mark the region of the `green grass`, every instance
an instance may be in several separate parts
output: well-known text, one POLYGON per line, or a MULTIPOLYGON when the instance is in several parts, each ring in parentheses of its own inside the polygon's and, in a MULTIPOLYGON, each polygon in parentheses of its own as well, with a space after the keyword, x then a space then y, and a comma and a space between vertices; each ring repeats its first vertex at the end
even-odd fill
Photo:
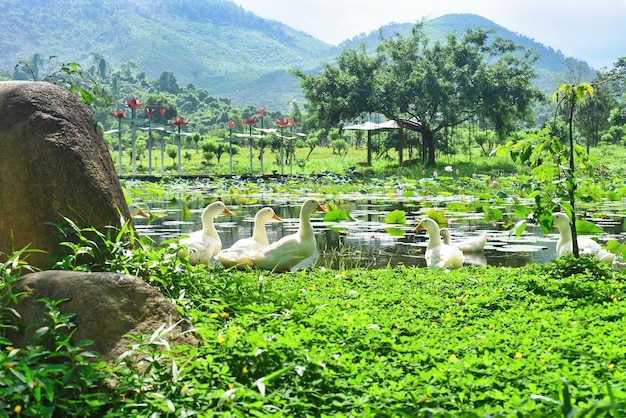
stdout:
MULTIPOLYGON (((109 242, 116 259, 106 262, 77 249, 59 261, 59 268, 124 271, 141 277, 164 294, 193 322, 203 343, 200 347, 180 346, 170 348, 161 342, 168 332, 140 338, 116 364, 88 363, 84 356, 85 345, 75 348, 67 343, 69 332, 65 327, 48 327, 59 346, 43 352, 38 341, 23 349, 12 348, 11 341, 3 341, 0 401, 7 415, 19 409, 22 416, 248 416, 302 417, 309 416, 380 417, 419 416, 586 416, 608 410, 615 416, 626 413, 626 372, 623 336, 626 302, 622 296, 626 277, 622 270, 614 271, 592 260, 564 258, 545 265, 530 265, 524 268, 466 268, 451 272, 403 267, 376 270, 356 269, 335 271, 316 267, 285 275, 254 270, 240 272, 192 265, 171 255, 177 250, 165 244, 126 250, 109 242), (73 359, 60 365, 50 354, 73 359), (77 396, 90 402, 72 402, 77 396)), ((6 290, 17 277, 19 253, 3 266, 3 284, 6 290)), ((51 325, 70 321, 51 308, 51 325)))
MULTIPOLYGON (((424 169, 424 175, 431 176, 435 170, 441 175, 445 172, 444 167, 450 165, 459 170, 459 175, 470 176, 474 173, 495 174, 502 172, 509 174, 528 171, 523 167, 512 163, 509 157, 482 157, 478 148, 473 149, 470 154, 440 155, 436 168, 427 168, 421 165, 399 168, 397 151, 391 150, 380 158, 373 154, 371 167, 363 166, 367 159, 367 148, 350 146, 346 155, 338 155, 330 147, 316 146, 307 161, 308 148, 295 148, 295 156, 291 169, 289 162, 285 161, 282 168, 278 159, 279 153, 271 152, 267 147, 264 153, 263 174, 276 174, 316 174, 328 172, 343 174, 349 171, 383 178, 389 176, 405 175, 411 177, 421 177, 424 169)), ((188 154, 192 157, 188 160, 181 157, 182 174, 191 175, 197 174, 206 175, 230 175, 229 154, 223 154, 219 162, 215 157, 207 164, 203 162, 202 151, 196 152, 192 145, 186 144, 187 148, 183 148, 181 156, 188 154)), ((239 154, 233 156, 233 174, 238 175, 250 174, 250 161, 249 148, 240 148, 239 154)), ((179 173, 177 160, 165 155, 164 162, 164 176, 175 176, 179 173)), ((159 149, 152 152, 152 174, 161 176, 161 154, 159 149)), ((146 151, 141 159, 136 162, 137 174, 148 174, 148 152, 146 151)), ((258 149, 253 149, 252 164, 252 172, 255 176, 261 173, 260 166, 259 153, 258 149)), ((130 156, 126 150, 123 154, 123 175, 133 174, 130 156)), ((118 154, 116 148, 110 152, 117 173, 118 169, 118 154)), ((406 150, 404 159, 410 159, 406 150)))

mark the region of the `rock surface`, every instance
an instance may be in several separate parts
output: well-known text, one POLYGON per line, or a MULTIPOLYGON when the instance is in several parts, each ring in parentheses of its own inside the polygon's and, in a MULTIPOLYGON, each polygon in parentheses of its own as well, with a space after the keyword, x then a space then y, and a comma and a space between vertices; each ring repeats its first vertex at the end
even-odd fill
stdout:
POLYGON ((19 331, 9 331, 7 336, 16 347, 25 347, 38 326, 30 326, 37 322, 38 318, 44 318, 45 305, 37 300, 43 298, 52 300, 71 299, 58 304, 62 313, 73 313, 77 316, 71 321, 77 326, 71 340, 73 344, 86 340, 95 341, 85 349, 101 354, 105 360, 112 361, 128 349, 128 344, 134 340, 122 337, 126 334, 150 335, 162 325, 178 324, 167 339, 171 343, 183 343, 198 345, 198 340, 191 330, 189 323, 182 319, 175 306, 147 283, 134 276, 112 273, 90 273, 55 270, 48 270, 25 275, 16 281, 12 287, 13 294, 26 292, 18 298, 18 304, 12 307, 19 311, 20 318, 16 318, 11 322, 19 327, 19 331))
POLYGON ((59 232, 55 225, 61 222, 63 216, 75 220, 80 227, 93 226, 99 230, 108 225, 120 227, 120 214, 129 220, 129 213, 113 163, 93 115, 78 98, 62 88, 46 82, 6 81, 0 83, 0 114, 2 118, 0 125, 0 253, 7 255, 26 246, 46 252, 29 254, 27 261, 35 267, 44 268, 50 266, 52 253, 59 248, 56 241, 48 239, 59 232))

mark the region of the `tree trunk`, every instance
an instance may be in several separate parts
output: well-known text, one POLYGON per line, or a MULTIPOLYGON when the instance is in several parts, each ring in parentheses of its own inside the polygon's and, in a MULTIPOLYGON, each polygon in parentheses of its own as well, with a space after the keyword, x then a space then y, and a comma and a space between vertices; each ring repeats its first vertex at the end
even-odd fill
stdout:
POLYGON ((436 164, 435 159, 435 148, 434 133, 427 129, 423 129, 422 132, 423 139, 427 154, 427 159, 426 163, 427 167, 435 167, 436 164))
POLYGON ((372 141, 371 130, 367 130, 367 165, 368 167, 372 165, 372 141))
POLYGON ((398 157, 399 167, 402 167, 403 159, 404 139, 404 130, 400 125, 399 129, 398 148, 398 157))

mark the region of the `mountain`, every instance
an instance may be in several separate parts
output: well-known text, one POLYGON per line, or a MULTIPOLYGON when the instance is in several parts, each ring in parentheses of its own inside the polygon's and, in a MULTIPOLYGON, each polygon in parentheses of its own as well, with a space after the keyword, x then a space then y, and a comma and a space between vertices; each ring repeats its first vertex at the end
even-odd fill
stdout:
MULTIPOLYGON (((294 66, 308 72, 318 70, 323 62, 331 62, 344 47, 355 47, 364 41, 372 52, 379 40, 379 34, 407 33, 414 24, 390 24, 374 32, 347 40, 337 47, 325 43, 307 34, 275 21, 264 19, 246 11, 229 0, 71 0, 0 0, 0 16, 4 17, 0 30, 0 67, 8 74, 19 60, 29 58, 38 52, 43 57, 54 55, 62 62, 78 62, 85 68, 96 68, 100 58, 105 58, 109 68, 126 64, 130 70, 142 71, 151 79, 157 79, 165 71, 172 72, 180 85, 194 84, 207 90, 213 96, 230 98, 233 104, 263 106, 275 109, 286 109, 292 99, 302 100, 302 93, 295 78, 287 71, 294 66)), ((541 78, 537 83, 549 92, 562 82, 562 75, 568 69, 562 64, 565 58, 562 54, 479 16, 463 14, 453 14, 426 21, 423 26, 431 38, 440 39, 453 30, 461 34, 466 27, 494 29, 496 34, 537 50, 543 56, 536 66, 541 78)))

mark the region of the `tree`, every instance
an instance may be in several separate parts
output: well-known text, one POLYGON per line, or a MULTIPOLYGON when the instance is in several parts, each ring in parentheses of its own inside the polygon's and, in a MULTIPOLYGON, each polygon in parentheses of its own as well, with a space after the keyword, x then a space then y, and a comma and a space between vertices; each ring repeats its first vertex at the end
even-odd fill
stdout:
POLYGON ((206 140, 201 143, 200 146, 203 152, 203 157, 206 161, 208 164, 213 157, 213 156, 217 154, 218 146, 219 145, 215 142, 210 140, 206 140))
POLYGON ((194 143, 195 147, 195 152, 198 153, 198 145, 200 141, 201 137, 200 134, 196 133, 194 133, 191 138, 191 139, 194 143))
POLYGON ((163 71, 160 76, 158 83, 158 86, 161 91, 173 94, 177 94, 180 92, 180 88, 177 83, 176 78, 173 72, 169 71, 163 71))
POLYGON ((166 154, 172 159, 174 167, 176 164, 176 159, 178 155, 178 148, 177 146, 172 144, 168 144, 166 150, 166 154))
POLYGON ((34 54, 30 60, 21 60, 14 67, 14 79, 31 79, 35 81, 42 81, 52 83, 69 91, 77 96, 87 105, 93 108, 100 106, 107 106, 113 101, 100 87, 98 83, 91 77, 87 77, 82 71, 80 64, 69 62, 59 62, 56 56, 49 56, 46 64, 40 54, 34 54))
POLYGON ((444 128, 455 126, 476 117, 490 122, 498 135, 503 136, 512 131, 518 121, 531 119, 531 103, 542 95, 530 82, 535 74, 532 66, 537 57, 532 52, 500 38, 491 39, 488 32, 481 29, 467 30, 460 40, 456 33, 449 34, 444 42, 438 41, 431 46, 419 23, 413 27, 410 37, 398 35, 389 39, 383 39, 373 57, 368 56, 363 46, 360 51, 345 49, 338 58, 336 66, 326 65, 319 75, 308 75, 296 70, 295 74, 299 77, 306 96, 323 124, 336 126, 340 121, 355 117, 364 112, 376 112, 397 121, 401 127, 421 134, 424 147, 423 160, 430 166, 435 166, 436 134, 444 128))
POLYGON ((316 137, 313 137, 307 138, 306 143, 309 149, 308 154, 307 152, 306 160, 308 161, 313 151, 317 145, 319 141, 319 138, 315 136, 316 137))

